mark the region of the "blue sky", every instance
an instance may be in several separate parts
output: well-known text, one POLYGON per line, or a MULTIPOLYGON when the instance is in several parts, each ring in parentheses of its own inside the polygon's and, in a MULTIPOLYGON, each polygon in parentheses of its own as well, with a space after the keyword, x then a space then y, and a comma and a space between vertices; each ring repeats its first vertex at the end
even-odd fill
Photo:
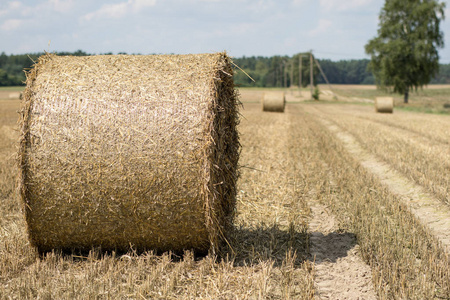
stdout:
MULTIPOLYGON (((19 54, 31 52, 75 51, 79 49, 91 53, 121 52, 146 54, 159 53, 208 53, 225 50, 233 57, 252 56, 292 55, 300 52, 312 50, 318 58, 335 60, 367 58, 364 51, 364 45, 377 34, 379 13, 385 0, 118 0, 0 0, 0 51, 9 54, 19 54)), ((441 26, 446 38, 446 47, 440 51, 441 63, 450 63, 450 21, 446 19, 441 26)), ((450 8, 446 7, 446 17, 450 19, 450 8)))

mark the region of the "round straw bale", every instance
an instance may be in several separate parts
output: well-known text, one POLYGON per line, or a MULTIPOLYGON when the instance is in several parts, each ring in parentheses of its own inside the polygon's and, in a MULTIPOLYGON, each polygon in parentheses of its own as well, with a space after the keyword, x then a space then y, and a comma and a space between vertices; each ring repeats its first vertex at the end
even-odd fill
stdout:
POLYGON ((21 93, 19 92, 12 92, 10 93, 9 94, 9 99, 20 99, 21 95, 21 93))
POLYGON ((375 102, 375 106, 376 112, 383 113, 393 113, 394 106, 394 102, 393 97, 376 97, 375 102))
POLYGON ((285 94, 284 92, 274 91, 264 92, 262 99, 262 105, 263 111, 278 112, 284 112, 285 106, 285 94))
POLYGON ((231 226, 235 204, 237 169, 240 146, 236 126, 238 122, 238 100, 232 77, 231 59, 224 53, 190 55, 114 55, 79 57, 43 55, 27 75, 27 85, 23 95, 21 118, 22 123, 19 156, 19 188, 24 207, 30 241, 41 252, 57 249, 68 250, 74 249, 87 250, 97 247, 107 250, 126 251, 130 249, 180 252, 187 248, 202 252, 215 251, 231 226))

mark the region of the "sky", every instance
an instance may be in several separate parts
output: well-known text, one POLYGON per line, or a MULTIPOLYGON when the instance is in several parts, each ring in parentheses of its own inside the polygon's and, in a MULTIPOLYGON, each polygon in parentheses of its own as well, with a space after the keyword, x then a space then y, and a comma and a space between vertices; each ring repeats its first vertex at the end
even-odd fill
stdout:
MULTIPOLYGON (((291 55, 312 50, 316 57, 321 59, 342 60, 370 58, 365 54, 364 45, 377 34, 378 24, 378 16, 384 4, 384 0, 94 0, 0 0, 0 51, 9 54, 19 54, 41 52, 53 52, 82 50, 90 54, 114 53, 125 52, 129 54, 163 54, 210 53, 225 50, 231 57, 256 56, 291 55)), ((445 36, 445 47, 440 50, 441 63, 450 63, 450 6, 447 2, 446 14, 447 20, 440 24, 445 36)))

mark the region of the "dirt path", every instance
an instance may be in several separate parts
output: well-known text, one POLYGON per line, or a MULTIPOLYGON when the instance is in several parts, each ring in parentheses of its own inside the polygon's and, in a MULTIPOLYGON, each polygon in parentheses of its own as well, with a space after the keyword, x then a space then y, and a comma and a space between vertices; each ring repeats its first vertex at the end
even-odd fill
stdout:
MULTIPOLYGON (((311 191, 307 197, 311 212, 308 224, 308 230, 310 237, 310 259, 314 264, 314 281, 316 292, 316 299, 377 299, 376 293, 373 284, 371 267, 363 261, 360 255, 356 237, 352 232, 341 232, 337 219, 331 211, 324 205, 320 203, 315 193, 311 191)), ((306 138, 298 132, 298 128, 303 128, 308 127, 308 123, 302 116, 305 112, 294 106, 289 106, 286 112, 289 116, 292 123, 290 129, 300 135, 292 135, 291 139, 298 142, 291 141, 292 145, 291 149, 295 154, 301 147, 305 147, 302 141, 306 138)), ((290 164, 294 164, 301 159, 293 153, 290 164)))
POLYGON ((434 235, 438 238, 448 253, 450 253, 450 208, 434 197, 420 186, 410 180, 402 174, 398 172, 388 165, 382 162, 363 148, 350 133, 344 131, 339 127, 330 121, 325 119, 321 118, 321 122, 340 140, 342 141, 345 148, 356 157, 360 160, 362 166, 379 178, 381 182, 389 188, 391 192, 399 196, 405 204, 409 206, 411 210, 418 219, 429 228, 434 235))
POLYGON ((318 299, 376 299, 376 295, 372 283, 372 276, 370 267, 363 262, 359 254, 359 247, 356 243, 356 237, 350 233, 338 233, 338 228, 334 216, 330 213, 326 207, 318 203, 311 203, 312 218, 310 221, 310 251, 312 258, 315 262, 315 282, 317 291, 316 295, 318 299))
MULTIPOLYGON (((295 106, 289 106, 284 114, 261 113, 259 103, 246 103, 241 138, 243 150, 241 163, 248 167, 242 170, 240 182, 241 197, 252 201, 240 201, 240 213, 238 217, 239 224, 251 225, 258 222, 275 223, 282 228, 289 226, 289 220, 295 220, 301 213, 302 207, 299 203, 302 176, 312 176, 301 172, 305 172, 299 150, 306 145, 302 143, 307 137, 297 129, 308 126, 302 116, 304 112, 295 106), (295 182, 299 182, 299 186, 295 187, 295 182), (244 215, 244 211, 249 213, 244 215)), ((341 232, 335 217, 313 194, 305 196, 311 212, 308 221, 308 232, 310 236, 309 254, 307 259, 314 263, 314 283, 316 299, 377 299, 372 282, 372 270, 361 258, 355 234, 347 232, 341 232)))

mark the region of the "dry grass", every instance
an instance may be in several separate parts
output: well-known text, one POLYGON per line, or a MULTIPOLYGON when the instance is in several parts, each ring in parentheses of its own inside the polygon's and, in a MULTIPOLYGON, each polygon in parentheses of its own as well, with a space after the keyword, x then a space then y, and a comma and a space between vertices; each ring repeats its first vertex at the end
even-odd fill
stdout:
MULTIPOLYGON (((375 100, 376 97, 394 97, 395 107, 401 109, 421 112, 445 114, 450 114, 450 110, 447 105, 450 103, 450 92, 449 94, 450 85, 430 85, 416 91, 411 91, 409 95, 410 96, 408 105, 403 103, 403 95, 390 93, 385 91, 376 89, 375 85, 332 85, 333 90, 337 94, 339 99, 346 99, 347 101, 360 102, 363 100, 375 100)), ((329 88, 324 85, 319 86, 322 92, 329 88)))
POLYGON ((404 174, 426 188, 444 203, 450 204, 450 158, 449 139, 445 137, 446 132, 450 121, 448 116, 435 116, 431 118, 425 118, 421 115, 413 114, 401 114, 395 113, 396 118, 389 118, 392 116, 379 116, 360 108, 359 114, 348 114, 343 106, 335 106, 324 110, 332 120, 353 134, 365 147, 404 174), (399 124, 398 128, 392 128, 392 124, 399 124))
MULTIPOLYGON (((339 108, 318 104, 319 110, 309 110, 310 104, 288 104, 284 114, 262 114, 259 103, 244 104, 240 128, 242 149, 241 158, 241 175, 238 184, 235 225, 229 247, 223 250, 223 257, 195 257, 190 251, 179 257, 166 253, 159 256, 149 251, 139 255, 132 251, 123 255, 93 250, 87 255, 50 253, 40 259, 28 242, 19 200, 15 193, 14 142, 19 136, 16 131, 0 131, 0 141, 6 141, 11 136, 8 146, 0 147, 0 272, 0 298, 60 298, 91 299, 95 298, 166 299, 312 299, 315 293, 314 280, 314 264, 310 261, 308 235, 309 202, 319 200, 333 211, 338 218, 341 231, 356 236, 362 256, 372 269, 375 288, 380 299, 449 299, 450 293, 448 255, 424 226, 414 218, 409 210, 376 179, 361 168, 357 157, 352 157, 317 118, 322 118, 338 123, 356 136, 363 145, 378 137, 364 130, 367 123, 381 130, 389 123, 403 129, 394 138, 403 142, 421 135, 416 146, 408 146, 410 151, 421 153, 414 162, 426 164, 434 160, 433 156, 445 148, 439 140, 445 139, 446 121, 439 116, 394 113, 388 121, 374 113, 372 107, 360 106, 339 108), (434 131, 423 136, 421 127, 406 120, 414 120, 431 127, 435 124, 434 131), (417 145, 427 140, 428 145, 438 147, 427 154, 417 145), (359 117, 350 117, 362 111, 368 111, 359 117), (348 111, 337 118, 334 112, 348 111)), ((1 107, 0 125, 15 128, 17 101, 1 107)), ((387 136, 396 130, 386 130, 387 136)))
POLYGON ((8 278, 13 278, 16 276, 35 260, 35 251, 30 246, 27 239, 26 224, 19 204, 19 200, 16 191, 16 179, 18 174, 16 167, 16 151, 18 135, 17 125, 16 125, 19 107, 19 101, 13 100, 0 100, 0 279, 2 283, 8 278))
MULTIPOLYGON (((447 299, 450 295, 450 263, 448 255, 436 239, 430 234, 429 230, 417 221, 408 208, 401 204, 400 200, 390 192, 360 166, 356 158, 352 157, 343 149, 341 144, 319 123, 313 119, 319 114, 314 112, 315 117, 305 113, 306 121, 310 124, 307 130, 315 137, 311 139, 321 151, 314 151, 312 161, 321 161, 327 164, 319 163, 312 166, 321 176, 322 180, 317 189, 329 192, 320 192, 319 195, 325 203, 329 205, 342 222, 342 226, 355 233, 366 261, 372 266, 374 277, 374 284, 380 298, 395 299, 431 299, 440 298, 447 299)), ((371 139, 374 134, 368 134, 364 139, 371 139)), ((355 127, 362 126, 359 122, 355 127)))
MULTIPOLYGON (((14 191, 14 181, 17 174, 13 158, 6 164, 2 160, 2 188, 0 262, 0 298, 28 298, 87 299, 91 298, 172 299, 311 299, 314 292, 312 266, 307 260, 306 210, 304 202, 298 202, 296 197, 303 192, 298 182, 292 181, 295 176, 292 169, 288 174, 283 168, 289 165, 290 156, 286 157, 281 164, 277 160, 277 151, 282 150, 287 141, 259 147, 259 138, 270 139, 264 127, 268 120, 261 119, 259 106, 253 115, 245 114, 247 125, 243 125, 242 142, 249 147, 242 154, 242 163, 249 167, 244 168, 239 190, 236 224, 230 244, 221 257, 196 257, 189 252, 180 257, 167 253, 160 255, 148 252, 138 255, 134 252, 121 255, 93 250, 86 254, 62 254, 54 251, 40 258, 28 242, 19 200, 14 191), (270 152, 273 158, 270 162, 260 158, 260 154, 270 152), (259 126, 263 127, 258 136, 253 136, 252 131, 259 126), (256 171, 250 168, 262 168, 269 173, 256 171), (252 152, 252 144, 260 149, 256 152, 252 152), (263 189, 256 188, 264 181, 263 189), (292 204, 298 211, 289 209, 292 204)), ((13 156, 16 148, 12 146, 5 148, 6 155, 13 156)), ((4 113, 16 119, 16 107, 4 113)), ((278 131, 285 121, 279 119, 278 126, 272 126, 271 131, 278 131)), ((14 140, 19 137, 15 131, 14 140)), ((7 124, 13 127, 15 122, 7 124)))
POLYGON ((280 92, 280 93, 285 91, 285 89, 281 88, 239 88, 239 93, 241 97, 240 100, 244 103, 260 103, 262 98, 266 92, 280 92))
POLYGON ((13 96, 15 97, 13 98, 18 100, 20 96, 20 94, 24 89, 24 87, 20 86, 14 86, 12 87, 0 87, 0 100, 11 100, 13 99, 9 96, 13 96))
MULTIPOLYGON (((437 114, 450 114, 450 92, 449 94, 450 85, 431 85, 417 91, 411 91, 409 104, 403 104, 403 95, 394 94, 378 89, 373 85, 343 85, 333 84, 330 90, 328 85, 319 85, 320 95, 320 102, 328 101, 335 102, 337 100, 341 102, 362 103, 367 103, 372 105, 376 97, 393 97, 396 109, 396 111, 406 111, 423 112, 437 114)), ((295 87, 286 89, 278 88, 269 89, 261 88, 240 88, 239 90, 243 97, 243 102, 257 102, 261 98, 263 93, 268 90, 285 91, 287 103, 300 102, 312 100, 309 88, 304 88, 300 91, 295 87)))
POLYGON ((407 131, 424 137, 430 140, 434 144, 450 144, 450 126, 448 126, 449 118, 448 116, 434 115, 431 119, 429 116, 421 114, 415 114, 405 113, 397 111, 394 115, 388 117, 376 115, 369 113, 363 111, 363 117, 381 123, 388 125, 396 129, 402 129, 407 131))

